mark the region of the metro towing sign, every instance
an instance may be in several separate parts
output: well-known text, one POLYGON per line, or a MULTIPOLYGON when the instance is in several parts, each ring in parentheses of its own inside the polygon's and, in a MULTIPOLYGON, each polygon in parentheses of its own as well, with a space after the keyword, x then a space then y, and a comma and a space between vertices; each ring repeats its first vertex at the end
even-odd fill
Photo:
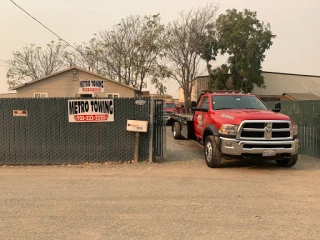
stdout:
POLYGON ((97 100, 68 100, 68 112, 69 122, 114 122, 114 103, 113 99, 99 99, 97 100))
POLYGON ((104 81, 102 80, 88 80, 80 79, 79 82, 79 92, 104 92, 104 81))

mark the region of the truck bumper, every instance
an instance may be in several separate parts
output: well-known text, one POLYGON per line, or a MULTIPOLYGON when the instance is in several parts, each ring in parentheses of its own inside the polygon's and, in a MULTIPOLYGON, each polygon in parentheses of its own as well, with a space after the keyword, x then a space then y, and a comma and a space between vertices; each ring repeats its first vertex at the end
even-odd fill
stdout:
POLYGON ((221 150, 222 154, 229 155, 239 156, 246 155, 259 155, 263 156, 267 151, 267 153, 271 151, 275 156, 284 155, 294 155, 298 154, 298 151, 300 147, 300 143, 299 139, 295 139, 286 141, 256 141, 238 140, 230 138, 225 138, 221 137, 220 140, 221 145, 221 150))

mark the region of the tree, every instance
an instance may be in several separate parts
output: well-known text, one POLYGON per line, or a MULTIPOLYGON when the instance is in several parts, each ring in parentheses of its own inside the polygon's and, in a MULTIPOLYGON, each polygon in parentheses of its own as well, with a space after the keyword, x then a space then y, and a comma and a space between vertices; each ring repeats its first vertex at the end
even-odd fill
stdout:
POLYGON ((257 13, 246 9, 242 12, 233 9, 231 10, 227 10, 225 14, 220 15, 216 23, 219 46, 222 55, 226 53, 229 55, 227 64, 231 74, 233 88, 237 90, 241 89, 246 92, 252 91, 255 85, 259 87, 264 87, 264 80, 261 74, 261 65, 265 58, 265 51, 270 48, 273 42, 271 40, 277 36, 272 34, 270 24, 265 24, 257 19, 257 13))
POLYGON ((167 76, 166 67, 159 62, 163 56, 163 44, 165 37, 165 27, 160 22, 160 16, 158 15, 146 16, 142 18, 139 16, 131 16, 124 19, 110 31, 99 32, 99 42, 103 50, 101 56, 101 63, 104 67, 105 72, 108 76, 121 82, 136 87, 141 91, 147 78, 151 79, 158 87, 162 85, 157 83, 163 78, 167 76))
POLYGON ((64 56, 66 60, 69 64, 71 66, 76 66, 85 69, 89 69, 94 72, 101 75, 106 75, 105 70, 105 66, 102 62, 101 58, 104 50, 96 36, 91 39, 90 39, 88 43, 84 42, 83 43, 79 45, 75 44, 75 49, 65 51, 64 56))
POLYGON ((168 87, 164 86, 162 82, 158 82, 160 83, 156 83, 157 94, 164 96, 166 94, 167 88, 168 87))
POLYGON ((169 61, 171 77, 178 82, 179 86, 183 89, 184 95, 184 105, 187 106, 190 99, 194 83, 193 80, 199 73, 199 66, 202 54, 207 44, 207 36, 210 32, 214 32, 215 20, 215 16, 218 9, 218 5, 208 4, 207 6, 198 8, 198 9, 180 13, 178 19, 169 24, 167 28, 166 49, 166 56, 169 61))
POLYGON ((66 47, 61 41, 57 42, 52 41, 46 45, 46 48, 42 48, 32 44, 25 46, 22 51, 17 51, 13 53, 13 59, 6 61, 8 68, 6 75, 8 84, 10 89, 27 81, 31 80, 35 80, 60 70, 67 65, 63 57, 63 53, 66 47))
POLYGON ((229 90, 228 81, 230 78, 229 73, 228 75, 229 70, 228 66, 225 64, 224 64, 219 67, 215 69, 211 70, 210 68, 209 73, 210 73, 209 76, 210 78, 208 86, 209 88, 210 89, 225 90, 229 90))

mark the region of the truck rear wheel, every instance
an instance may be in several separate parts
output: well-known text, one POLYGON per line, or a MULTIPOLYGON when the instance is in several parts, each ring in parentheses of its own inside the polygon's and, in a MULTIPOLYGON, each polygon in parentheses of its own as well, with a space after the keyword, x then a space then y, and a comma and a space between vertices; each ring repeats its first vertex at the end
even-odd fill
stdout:
POLYGON ((208 167, 213 168, 219 168, 221 165, 221 153, 218 148, 217 144, 219 140, 218 137, 216 137, 211 135, 207 137, 205 141, 205 145, 204 150, 206 163, 208 167))
POLYGON ((298 155, 292 155, 290 159, 278 160, 276 160, 277 165, 283 167, 291 167, 295 165, 298 159, 298 155))
POLYGON ((182 138, 181 133, 181 127, 180 122, 174 122, 173 129, 173 135, 174 139, 180 139, 182 138))

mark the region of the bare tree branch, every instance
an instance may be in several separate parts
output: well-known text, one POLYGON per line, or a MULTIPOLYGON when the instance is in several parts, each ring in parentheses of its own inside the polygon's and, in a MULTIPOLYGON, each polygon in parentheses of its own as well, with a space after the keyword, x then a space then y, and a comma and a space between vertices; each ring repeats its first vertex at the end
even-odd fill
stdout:
POLYGON ((8 65, 8 70, 6 75, 7 79, 7 83, 9 84, 9 89, 30 80, 35 80, 60 70, 66 66, 66 62, 64 60, 63 53, 66 47, 66 45, 60 42, 56 43, 53 40, 51 43, 47 44, 46 48, 37 47, 33 44, 24 47, 22 51, 17 51, 13 53, 13 59, 6 61, 7 67, 8 65))
POLYGON ((171 78, 177 81, 179 85, 184 91, 185 105, 187 107, 187 101, 190 99, 194 83, 192 81, 198 74, 201 57, 201 52, 203 49, 205 44, 202 40, 209 27, 214 28, 215 19, 218 8, 219 9, 218 5, 213 4, 209 4, 204 7, 201 7, 195 10, 193 9, 187 12, 181 12, 176 20, 170 23, 167 28, 166 50, 166 55, 170 62, 170 66, 171 78))

